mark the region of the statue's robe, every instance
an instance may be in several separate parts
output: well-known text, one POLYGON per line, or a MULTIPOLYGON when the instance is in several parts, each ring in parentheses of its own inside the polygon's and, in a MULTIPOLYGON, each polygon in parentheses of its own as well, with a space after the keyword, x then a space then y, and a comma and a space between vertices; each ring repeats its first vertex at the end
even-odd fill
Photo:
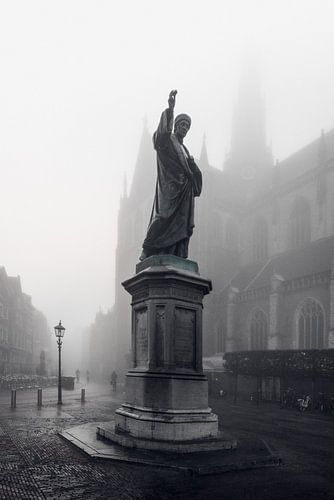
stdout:
POLYGON ((146 237, 143 244, 143 257, 158 254, 173 254, 187 259, 189 239, 192 234, 194 226, 194 197, 200 195, 202 187, 202 175, 198 167, 190 156, 188 151, 185 147, 172 132, 173 128, 173 112, 168 108, 162 114, 158 128, 153 137, 154 147, 157 153, 157 179, 155 195, 151 216, 146 237))

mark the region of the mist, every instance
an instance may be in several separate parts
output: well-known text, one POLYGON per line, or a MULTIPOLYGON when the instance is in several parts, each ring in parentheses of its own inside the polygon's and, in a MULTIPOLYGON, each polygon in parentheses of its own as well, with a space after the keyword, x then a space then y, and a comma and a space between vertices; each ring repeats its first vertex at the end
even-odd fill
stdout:
POLYGON ((334 70, 331 62, 334 49, 332 1, 296 1, 207 1, 161 2, 151 0, 114 2, 13 0, 0 2, 0 159, 2 184, 0 229, 2 238, 0 263, 11 276, 21 275, 23 290, 32 296, 33 304, 45 314, 51 327, 61 319, 66 328, 65 342, 76 357, 68 365, 78 362, 77 346, 83 329, 93 321, 97 310, 108 310, 113 305, 115 284, 114 257, 117 241, 117 215, 125 174, 130 186, 145 118, 150 132, 154 131, 171 89, 178 89, 176 111, 191 114, 192 128, 186 143, 193 154, 199 156, 205 133, 210 164, 221 169, 230 145, 234 107, 237 99, 240 77, 247 61, 256 61, 266 105, 266 136, 274 157, 282 160, 333 126, 334 70))

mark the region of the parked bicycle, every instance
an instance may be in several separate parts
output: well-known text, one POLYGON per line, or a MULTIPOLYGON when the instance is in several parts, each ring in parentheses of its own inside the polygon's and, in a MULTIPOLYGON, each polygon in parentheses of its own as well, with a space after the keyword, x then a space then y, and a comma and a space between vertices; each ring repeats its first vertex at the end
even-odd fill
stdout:
POLYGON ((311 409, 312 407, 312 399, 309 395, 305 395, 301 398, 297 398, 297 408, 300 410, 298 411, 304 412, 311 409))

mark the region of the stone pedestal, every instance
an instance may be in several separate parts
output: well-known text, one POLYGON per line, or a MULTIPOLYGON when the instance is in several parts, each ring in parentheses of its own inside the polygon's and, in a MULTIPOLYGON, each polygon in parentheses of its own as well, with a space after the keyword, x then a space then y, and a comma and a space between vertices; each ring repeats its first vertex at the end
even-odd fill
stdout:
MULTIPOLYGON (((122 284, 132 297, 132 367, 126 376, 126 401, 116 410, 114 440, 124 444, 124 436, 138 441, 138 447, 147 440, 160 442, 160 449, 168 449, 168 443, 212 440, 218 436, 218 419, 208 406, 208 383, 202 369, 202 298, 211 291, 211 282, 199 275, 197 263, 172 256, 152 256, 136 266, 137 274, 122 284)), ((100 434, 104 436, 103 429, 99 429, 100 434)))

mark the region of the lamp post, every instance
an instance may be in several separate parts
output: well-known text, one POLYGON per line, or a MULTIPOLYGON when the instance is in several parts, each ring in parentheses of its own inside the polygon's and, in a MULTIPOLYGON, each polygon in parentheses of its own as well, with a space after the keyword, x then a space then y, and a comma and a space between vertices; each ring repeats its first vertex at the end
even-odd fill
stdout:
POLYGON ((65 329, 62 325, 60 320, 59 324, 54 327, 54 329, 57 340, 59 355, 59 360, 58 381, 58 400, 57 404, 62 404, 62 396, 61 375, 61 353, 62 339, 64 335, 65 331, 65 329))

